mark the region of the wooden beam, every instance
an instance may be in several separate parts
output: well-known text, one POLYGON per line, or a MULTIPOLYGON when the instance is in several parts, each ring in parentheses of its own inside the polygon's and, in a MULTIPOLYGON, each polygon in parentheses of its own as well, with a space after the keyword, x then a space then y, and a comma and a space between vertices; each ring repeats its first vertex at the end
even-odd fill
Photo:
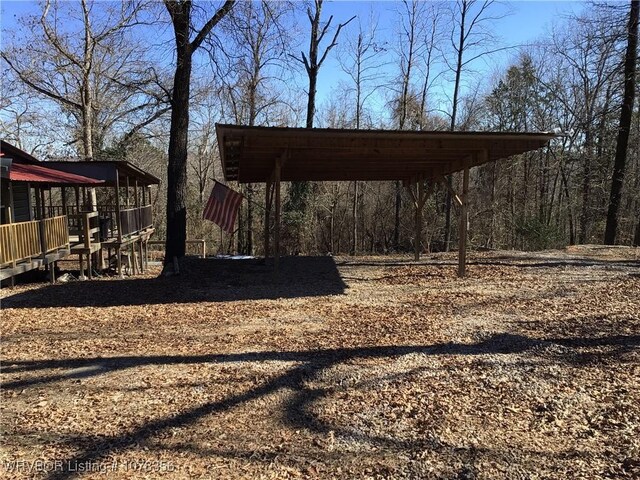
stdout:
POLYGON ((463 172, 463 180, 462 203, 460 211, 459 228, 458 265, 458 277, 464 277, 466 273, 466 254, 467 240, 468 218, 468 200, 469 178, 469 168, 465 168, 463 172))

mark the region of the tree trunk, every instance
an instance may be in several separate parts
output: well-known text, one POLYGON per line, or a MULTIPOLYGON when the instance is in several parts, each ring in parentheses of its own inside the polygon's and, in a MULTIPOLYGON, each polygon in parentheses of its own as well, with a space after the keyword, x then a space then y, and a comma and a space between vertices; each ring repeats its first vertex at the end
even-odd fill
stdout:
POLYGON ((187 158, 189 115, 190 80, 192 64, 192 53, 189 41, 190 27, 190 17, 188 7, 184 9, 175 9, 173 20, 176 37, 176 68, 173 86, 171 121, 168 154, 167 183, 167 225, 166 250, 164 262, 165 271, 171 270, 174 265, 174 259, 180 259, 185 256, 186 233, 187 158))
POLYGON ((617 140, 614 166, 604 240, 604 244, 611 245, 615 244, 618 222, 618 214, 625 172, 629 134, 631 126, 635 89, 636 54, 637 48, 639 6, 640 2, 636 0, 632 0, 629 17, 627 46, 624 69, 625 73, 624 94, 617 140))

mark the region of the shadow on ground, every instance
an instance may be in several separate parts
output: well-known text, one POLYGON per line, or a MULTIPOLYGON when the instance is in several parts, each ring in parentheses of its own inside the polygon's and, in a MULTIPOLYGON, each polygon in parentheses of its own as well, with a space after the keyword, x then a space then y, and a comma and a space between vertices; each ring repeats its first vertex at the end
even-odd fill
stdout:
MULTIPOLYGON (((140 445, 161 432, 175 428, 189 427, 204 417, 223 412, 281 389, 292 390, 292 396, 284 406, 283 420, 291 426, 323 434, 330 432, 355 438, 389 449, 409 449, 417 446, 401 440, 358 433, 333 424, 329 425, 314 415, 312 407, 316 402, 331 393, 332 388, 309 388, 309 381, 319 377, 324 369, 355 359, 378 358, 391 358, 408 354, 439 355, 467 355, 516 354, 528 352, 535 357, 542 356, 553 362, 569 361, 577 366, 587 358, 573 358, 565 352, 557 352, 554 345, 571 349, 613 347, 614 354, 637 348, 640 343, 640 335, 616 335, 597 337, 557 338, 538 339, 520 335, 501 333, 474 344, 449 343, 429 345, 385 346, 325 349, 302 351, 274 351, 184 356, 139 356, 80 358, 57 360, 42 360, 10 362, 2 366, 3 373, 35 373, 38 377, 4 383, 3 388, 11 390, 33 387, 40 388, 45 384, 75 378, 102 375, 110 372, 151 365, 184 365, 196 363, 209 363, 281 361, 298 363, 275 378, 266 379, 254 388, 218 401, 209 402, 166 417, 150 420, 131 431, 99 438, 75 438, 74 445, 82 449, 78 455, 63 462, 65 469, 49 473, 48 479, 72 478, 78 474, 72 467, 102 460, 115 452, 140 445), (73 369, 64 373, 49 375, 43 373, 49 369, 73 369)), ((579 357, 590 354, 576 350, 575 354, 579 357)))
POLYGON ((265 265, 262 260, 254 259, 235 260, 210 258, 204 259, 189 259, 185 262, 183 275, 177 277, 139 278, 109 281, 91 281, 57 284, 9 296, 2 300, 3 308, 89 307, 101 307, 157 304, 251 300, 339 295, 345 292, 346 286, 339 273, 333 258, 328 256, 296 256, 281 258, 279 270, 276 276, 272 263, 265 265))

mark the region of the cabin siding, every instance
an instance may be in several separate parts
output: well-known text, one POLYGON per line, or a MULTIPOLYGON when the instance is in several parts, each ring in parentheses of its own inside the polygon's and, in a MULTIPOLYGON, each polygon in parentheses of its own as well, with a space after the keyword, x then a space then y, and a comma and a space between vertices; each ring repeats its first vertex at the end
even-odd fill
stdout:
POLYGON ((27 183, 13 183, 13 222, 25 222, 31 220, 29 193, 29 187, 27 183))

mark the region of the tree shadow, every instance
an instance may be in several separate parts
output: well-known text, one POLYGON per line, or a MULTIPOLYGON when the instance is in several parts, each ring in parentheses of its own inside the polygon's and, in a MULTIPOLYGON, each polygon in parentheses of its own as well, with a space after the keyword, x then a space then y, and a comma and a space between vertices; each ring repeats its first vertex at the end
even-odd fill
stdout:
POLYGON ((332 257, 326 256, 307 257, 303 256, 281 257, 278 273, 274 272, 273 266, 257 259, 244 259, 240 260, 211 258, 201 259, 189 259, 184 264, 185 274, 176 277, 140 278, 110 281, 92 281, 50 285, 42 288, 12 295, 2 300, 3 308, 95 307, 204 302, 216 302, 339 295, 344 294, 347 287, 340 275, 332 257))
MULTIPOLYGON (((3 373, 36 373, 51 369, 73 369, 84 377, 103 375, 109 372, 152 365, 185 365, 197 363, 259 362, 270 361, 295 362, 297 365, 249 390, 218 401, 208 402, 173 415, 151 420, 127 432, 95 439, 90 437, 80 446, 85 449, 74 457, 64 461, 62 470, 50 472, 48 479, 72 478, 76 473, 78 465, 100 461, 117 451, 125 450, 145 442, 162 431, 192 425, 202 418, 230 410, 238 406, 286 388, 294 393, 292 397, 285 405, 282 418, 290 425, 319 434, 332 432, 383 447, 406 449, 415 447, 414 442, 354 432, 339 425, 328 424, 314 414, 312 406, 318 401, 331 393, 333 389, 308 387, 309 382, 319 378, 324 369, 354 360, 397 357, 409 354, 438 355, 478 355, 532 353, 532 355, 552 355, 556 361, 573 361, 570 355, 545 351, 544 347, 556 344, 572 348, 582 348, 610 346, 620 348, 637 348, 640 344, 640 335, 618 335, 594 337, 538 339, 520 335, 501 333, 474 344, 446 343, 427 345, 383 346, 295 351, 274 351, 183 356, 162 355, 158 356, 96 357, 52 360, 16 361, 2 367, 3 373)), ((2 387, 9 390, 42 385, 71 378, 67 372, 5 383, 2 387)))

